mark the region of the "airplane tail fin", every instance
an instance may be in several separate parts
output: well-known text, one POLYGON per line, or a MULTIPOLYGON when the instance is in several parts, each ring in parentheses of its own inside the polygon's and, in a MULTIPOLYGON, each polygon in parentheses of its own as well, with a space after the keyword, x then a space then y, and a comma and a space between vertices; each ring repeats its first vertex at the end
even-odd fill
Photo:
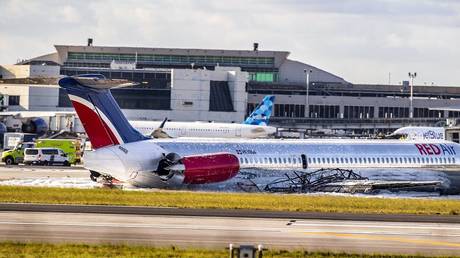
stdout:
POLYGON ((59 80, 59 85, 66 90, 92 144, 95 149, 107 146, 139 141, 148 139, 131 126, 110 92, 110 88, 132 85, 125 80, 110 80, 101 75, 78 75, 80 76, 65 77, 59 80))
POLYGON ((254 110, 248 117, 244 122, 244 124, 257 125, 268 125, 270 116, 271 116, 273 107, 273 103, 276 97, 272 95, 268 95, 264 97, 262 101, 254 110))

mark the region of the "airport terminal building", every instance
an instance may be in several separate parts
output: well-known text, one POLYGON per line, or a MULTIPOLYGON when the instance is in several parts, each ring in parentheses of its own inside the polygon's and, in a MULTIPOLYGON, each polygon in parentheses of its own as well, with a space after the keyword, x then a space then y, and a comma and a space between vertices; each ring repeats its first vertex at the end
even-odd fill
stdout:
MULTIPOLYGON (((410 118, 409 85, 381 85, 353 84, 338 76, 308 64, 288 59, 289 52, 259 50, 255 43, 253 49, 243 50, 189 49, 93 46, 89 44, 85 46, 63 45, 55 46, 57 52, 23 61, 14 66, 2 66, 2 76, 3 94, 8 95, 4 88, 8 86, 12 89, 12 80, 29 72, 29 77, 51 77, 59 75, 70 75, 94 73, 102 74, 109 78, 120 78, 136 81, 138 85, 128 88, 112 90, 114 96, 129 119, 149 119, 160 120, 167 116, 169 120, 182 121, 206 121, 241 122, 245 117, 266 94, 276 95, 272 124, 278 127, 280 133, 296 136, 336 133, 355 135, 364 135, 390 131, 405 125, 443 126, 448 119, 454 121, 459 116, 458 112, 429 110, 430 107, 460 106, 460 87, 442 86, 414 86, 413 118, 410 118), (34 76, 32 71, 43 69, 43 73, 34 76), (11 71, 16 69, 27 71, 22 73, 11 71)), ((22 102, 32 101, 33 96, 12 99, 16 106, 9 105, 9 109, 54 110, 65 110, 71 108, 70 103, 65 93, 56 86, 53 92, 53 101, 47 101, 48 107, 22 102)), ((23 83, 23 87, 38 87, 40 85, 23 83)), ((42 87, 52 87, 52 83, 42 87)))

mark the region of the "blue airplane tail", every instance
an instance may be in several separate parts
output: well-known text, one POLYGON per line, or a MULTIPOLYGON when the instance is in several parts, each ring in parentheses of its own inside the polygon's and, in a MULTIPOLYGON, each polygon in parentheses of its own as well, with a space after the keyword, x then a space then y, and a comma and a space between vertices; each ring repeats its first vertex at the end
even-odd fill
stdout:
POLYGON ((248 117, 244 122, 244 124, 257 125, 268 125, 269 123, 269 119, 272 113, 273 105, 275 98, 276 97, 272 95, 268 95, 264 97, 262 101, 254 110, 248 117))
POLYGON ((110 88, 124 86, 120 84, 127 81, 117 80, 109 80, 101 75, 81 75, 79 76, 65 77, 59 80, 59 85, 66 90, 73 105, 82 123, 94 149, 112 145, 116 145, 144 140, 148 139, 131 126, 110 92, 110 88))

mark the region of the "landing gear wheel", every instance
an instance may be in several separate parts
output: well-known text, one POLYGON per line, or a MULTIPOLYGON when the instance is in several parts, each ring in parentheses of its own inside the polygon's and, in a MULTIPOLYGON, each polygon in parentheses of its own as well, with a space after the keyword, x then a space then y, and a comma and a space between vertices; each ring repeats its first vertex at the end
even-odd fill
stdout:
POLYGON ((90 179, 95 182, 97 182, 97 178, 101 176, 101 174, 95 171, 90 171, 91 175, 90 173, 90 179))
POLYGON ((8 165, 14 165, 15 163, 14 164, 14 159, 11 157, 7 157, 5 160, 5 164, 8 165))

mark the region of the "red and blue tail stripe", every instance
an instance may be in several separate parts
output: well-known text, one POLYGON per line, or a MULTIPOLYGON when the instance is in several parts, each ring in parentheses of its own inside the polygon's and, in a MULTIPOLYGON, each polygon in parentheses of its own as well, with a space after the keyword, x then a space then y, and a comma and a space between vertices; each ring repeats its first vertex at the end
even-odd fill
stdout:
POLYGON ((65 77, 58 82, 61 87, 65 88, 74 107, 83 125, 92 145, 95 149, 111 145, 116 145, 139 141, 148 139, 132 127, 124 115, 116 102, 110 92, 110 84, 104 84, 104 81, 112 81, 98 77, 94 77, 94 81, 85 77, 65 77))

